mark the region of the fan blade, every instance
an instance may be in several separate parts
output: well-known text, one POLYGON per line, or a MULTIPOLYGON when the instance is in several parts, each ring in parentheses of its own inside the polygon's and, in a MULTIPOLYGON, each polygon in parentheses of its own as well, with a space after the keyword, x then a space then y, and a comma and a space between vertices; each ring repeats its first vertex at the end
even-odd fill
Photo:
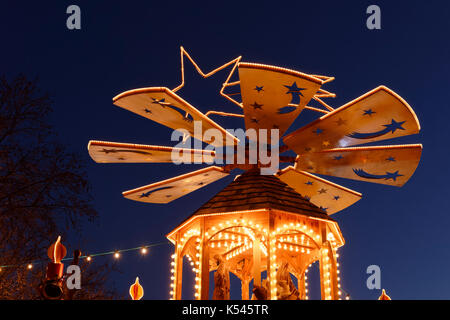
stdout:
POLYGON ((296 165, 296 169, 303 170, 319 174, 390 185, 397 186, 402 186, 410 179, 417 167, 420 160, 423 145, 417 144, 411 145, 403 145, 385 146, 365 147, 343 148, 325 150, 313 153, 307 153, 298 158, 296 165))
POLYGON ((158 146, 122 143, 99 141, 91 140, 88 145, 88 150, 91 157, 96 163, 170 163, 178 161, 185 163, 212 163, 215 158, 215 152, 210 150, 205 150, 178 148, 158 146))
POLYGON ((238 67, 242 100, 244 108, 245 120, 246 129, 252 128, 257 130, 262 129, 269 129, 268 136, 271 129, 279 129, 280 137, 287 130, 306 105, 321 87, 323 81, 315 77, 299 72, 277 67, 251 63, 240 63, 238 67))
POLYGON ((213 166, 186 174, 155 183, 135 189, 123 192, 123 196, 128 199, 142 202, 153 203, 168 203, 220 179, 228 175, 228 173, 220 167, 213 166))
POLYGON ((280 179, 312 203, 322 209, 328 214, 330 215, 340 211, 352 205, 361 199, 362 194, 313 175, 303 171, 299 171, 291 167, 287 167, 279 173, 277 175, 280 179))
POLYGON ((414 134, 420 132, 420 126, 417 117, 411 107, 397 94, 383 85, 373 90, 324 116, 304 127, 284 137, 283 142, 298 154, 302 154, 306 152, 315 152, 325 149, 345 147, 414 134))
POLYGON ((114 104, 128 110, 154 121, 176 130, 181 129, 187 130, 191 136, 195 138, 218 147, 226 145, 233 145, 238 144, 239 140, 198 110, 168 88, 160 87, 152 87, 132 90, 124 92, 113 98, 114 104), (219 139, 208 137, 203 134, 207 129, 216 129, 221 136, 219 139), (202 125, 198 129, 193 126, 197 123, 202 125))

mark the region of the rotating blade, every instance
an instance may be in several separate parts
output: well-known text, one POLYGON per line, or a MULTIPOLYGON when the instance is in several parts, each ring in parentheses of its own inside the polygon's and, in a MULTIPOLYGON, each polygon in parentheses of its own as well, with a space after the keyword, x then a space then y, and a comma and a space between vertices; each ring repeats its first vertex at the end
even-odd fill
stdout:
POLYGON ((407 102, 390 89, 381 86, 373 90, 322 117, 306 126, 284 137, 283 142, 292 150, 301 155, 306 152, 315 152, 326 149, 344 147, 389 139, 419 133, 420 125, 414 112, 407 102))
POLYGON ((229 174, 220 167, 212 166, 207 168, 206 168, 158 182, 131 190, 123 192, 124 197, 131 200, 150 203, 168 203, 207 185, 227 176, 229 174))
POLYGON ((362 194, 331 182, 303 171, 299 171, 291 167, 287 167, 278 174, 279 179, 286 183, 297 192, 330 215, 338 212, 352 205, 361 199, 362 194))
POLYGON ((270 136, 270 129, 279 129, 280 138, 290 126, 306 105, 321 87, 323 81, 315 77, 300 72, 272 66, 250 63, 241 63, 238 65, 242 100, 244 108, 245 122, 246 129, 252 128, 257 130, 262 129, 267 129, 270 136))
POLYGON ((380 146, 370 147, 338 148, 311 153, 307 153, 298 158, 296 165, 296 169, 324 175, 333 176, 382 184, 397 186, 402 186, 410 179, 417 167, 420 160, 422 149, 422 145, 418 144, 408 145, 380 146))
POLYGON ((142 116, 176 130, 185 129, 192 137, 218 147, 226 145, 232 146, 238 143, 239 140, 205 115, 180 97, 171 90, 163 87, 152 87, 132 90, 124 92, 113 98, 114 104, 142 116), (208 137, 203 134, 207 129, 216 129, 220 134, 220 138, 208 137), (200 127, 195 130, 195 124, 200 127))
POLYGON ((88 150, 91 157, 96 163, 181 163, 213 163, 215 156, 215 152, 210 150, 189 149, 160 146, 145 145, 113 142, 97 141, 91 140, 88 145, 88 150))

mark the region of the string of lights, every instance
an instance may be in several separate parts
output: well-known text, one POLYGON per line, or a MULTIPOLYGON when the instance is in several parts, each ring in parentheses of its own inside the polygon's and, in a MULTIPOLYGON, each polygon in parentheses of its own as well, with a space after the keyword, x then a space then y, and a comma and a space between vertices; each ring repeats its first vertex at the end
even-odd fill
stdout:
MULTIPOLYGON (((137 247, 111 251, 101 252, 83 255, 80 256, 79 259, 83 259, 89 262, 95 257, 111 255, 116 259, 120 258, 122 253, 130 252, 135 251, 139 251, 143 255, 148 254, 149 248, 159 246, 165 245, 169 245, 171 243, 168 241, 161 242, 152 243, 137 247)), ((25 267, 25 265, 27 269, 32 269, 36 265, 47 263, 49 259, 43 259, 39 260, 35 260, 30 262, 19 264, 4 265, 0 265, 0 270, 7 268, 16 268, 25 267)), ((73 257, 70 257, 60 260, 63 261, 73 260, 73 257)))

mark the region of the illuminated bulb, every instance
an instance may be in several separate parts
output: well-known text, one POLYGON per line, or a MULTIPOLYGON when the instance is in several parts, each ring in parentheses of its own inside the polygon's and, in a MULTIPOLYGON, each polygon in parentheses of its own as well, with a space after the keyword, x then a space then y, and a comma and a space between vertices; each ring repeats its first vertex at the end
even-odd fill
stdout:
POLYGON ((114 258, 118 259, 119 257, 120 259, 120 254, 121 253, 117 252, 114 254, 114 258))
POLYGON ((89 263, 92 259, 91 256, 87 256, 86 259, 89 263))
POLYGON ((34 267, 33 266, 32 264, 28 264, 27 268, 30 270, 34 267))

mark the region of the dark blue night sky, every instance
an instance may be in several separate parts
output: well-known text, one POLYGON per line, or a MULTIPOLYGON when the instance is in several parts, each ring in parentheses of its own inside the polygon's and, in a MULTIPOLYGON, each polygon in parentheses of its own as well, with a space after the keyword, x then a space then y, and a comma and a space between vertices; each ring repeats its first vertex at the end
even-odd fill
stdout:
MULTIPOLYGON (((66 243, 70 249, 79 245, 84 252, 98 252, 139 246, 148 243, 164 241, 166 234, 232 180, 231 176, 167 205, 154 205, 130 201, 122 197, 120 192, 202 168, 198 165, 178 166, 167 164, 96 164, 88 157, 87 144, 90 139, 172 146, 170 129, 113 105, 112 97, 126 90, 151 86, 176 87, 180 81, 179 46, 183 46, 206 72, 242 54, 244 61, 276 65, 309 73, 335 76, 336 80, 325 87, 338 95, 326 101, 335 108, 383 84, 400 94, 414 109, 423 128, 420 134, 385 142, 389 144, 422 143, 424 147, 421 163, 411 180, 401 188, 334 178, 329 180, 363 193, 363 199, 351 207, 333 216, 339 223, 347 244, 340 250, 342 287, 356 299, 376 299, 380 294, 379 290, 368 290, 366 268, 373 264, 381 266, 381 285, 393 299, 450 299, 449 200, 449 102, 450 44, 448 40, 450 29, 450 3, 443 1, 267 1, 233 3, 210 1, 201 4, 156 1, 80 1, 28 2, 17 0, 0 2, 1 72, 10 77, 21 73, 39 77, 39 86, 53 97, 55 110, 51 120, 58 130, 60 139, 72 150, 81 153, 88 161, 88 172, 100 217, 95 225, 86 225, 84 230, 88 237, 81 242, 66 243), (71 4, 80 5, 82 12, 82 30, 72 32, 66 28, 66 8, 71 4), (371 31, 366 28, 366 7, 377 3, 382 9, 382 29, 371 31)), ((172 245, 154 247, 144 259, 136 253, 124 253, 118 264, 122 272, 114 275, 111 280, 124 295, 136 276, 140 277, 147 299, 167 299, 169 290, 169 265, 172 245)), ((237 108, 217 93, 227 74, 226 70, 207 80, 198 75, 190 64, 186 64, 186 86, 178 94, 202 111, 215 110, 238 112, 237 108)), ((299 128, 319 115, 305 110, 291 128, 299 128)), ((243 121, 213 118, 226 128, 243 127, 243 121)), ((313 274, 310 284, 313 298, 318 295, 313 274)), ((232 289, 239 291, 240 287, 232 282, 232 289)), ((192 294, 188 280, 186 294, 192 294)))

